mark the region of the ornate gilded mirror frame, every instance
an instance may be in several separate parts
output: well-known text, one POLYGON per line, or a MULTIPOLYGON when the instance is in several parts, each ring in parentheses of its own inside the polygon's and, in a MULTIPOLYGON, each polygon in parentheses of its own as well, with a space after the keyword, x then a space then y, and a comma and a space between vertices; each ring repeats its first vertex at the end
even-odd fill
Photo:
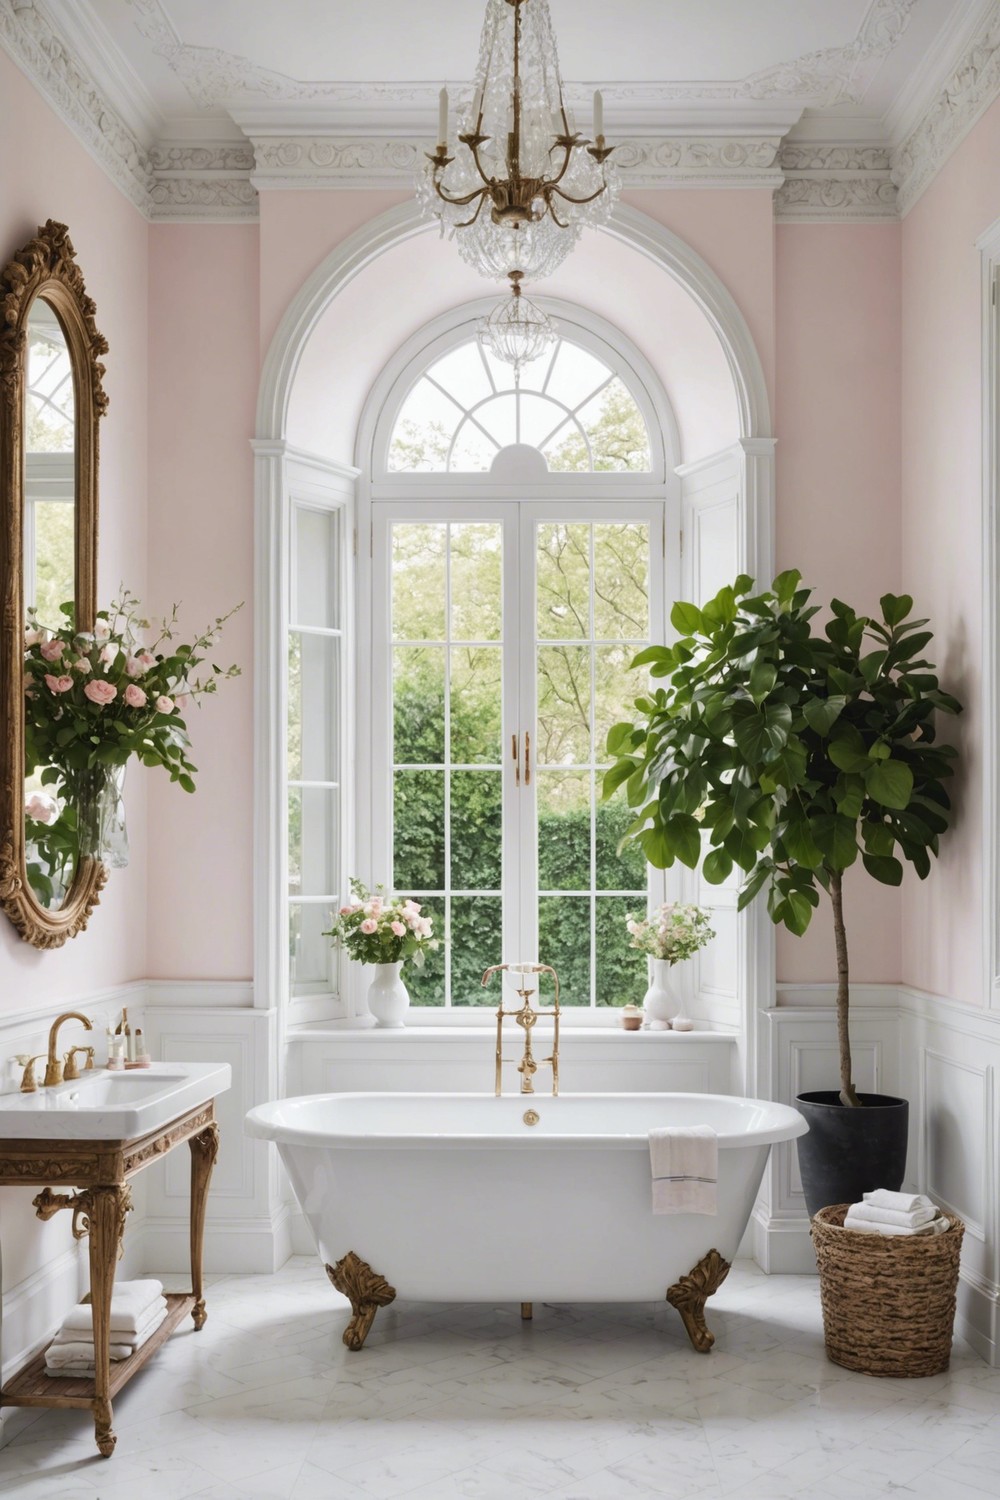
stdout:
POLYGON ((25 626, 24 553, 25 400, 28 348, 27 325, 33 303, 40 297, 53 309, 63 330, 72 366, 75 403, 75 592, 77 629, 93 631, 97 606, 98 488, 99 420, 108 406, 102 383, 107 342, 96 328, 94 301, 88 296, 66 225, 49 220, 0 273, 0 680, 0 904, 24 941, 42 949, 58 948, 84 930, 108 875, 104 865, 90 857, 81 858, 62 906, 48 911, 34 895, 26 875, 24 809, 25 773, 23 675, 25 626))

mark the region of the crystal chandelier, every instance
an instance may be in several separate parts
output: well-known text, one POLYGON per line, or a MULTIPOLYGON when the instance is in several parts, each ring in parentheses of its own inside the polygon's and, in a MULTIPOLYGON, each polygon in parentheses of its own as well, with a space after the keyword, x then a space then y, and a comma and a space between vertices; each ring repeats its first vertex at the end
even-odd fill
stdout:
POLYGON ((558 325, 522 293, 520 283, 523 273, 513 270, 509 273, 512 289, 511 295, 503 299, 488 316, 478 322, 477 331, 480 342, 500 360, 514 367, 515 379, 519 380, 521 368, 541 356, 558 335, 558 325))
POLYGON ((531 280, 552 273, 570 251, 585 226, 607 222, 621 187, 604 137, 602 96, 594 94, 594 142, 580 135, 566 106, 547 0, 488 0, 472 102, 461 110, 455 155, 449 155, 448 94, 441 90, 437 149, 418 179, 418 198, 426 212, 452 231, 463 259, 484 276, 500 280, 516 270, 531 280))

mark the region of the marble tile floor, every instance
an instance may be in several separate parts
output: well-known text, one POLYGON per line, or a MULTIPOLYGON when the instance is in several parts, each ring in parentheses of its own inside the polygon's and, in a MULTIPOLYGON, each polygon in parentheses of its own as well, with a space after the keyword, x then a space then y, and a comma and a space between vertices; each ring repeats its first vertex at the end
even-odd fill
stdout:
POLYGON ((364 1352, 350 1355, 341 1343, 346 1308, 315 1261, 297 1257, 275 1276, 213 1277, 205 1330, 177 1333, 115 1402, 118 1449, 109 1462, 96 1455, 89 1415, 66 1411, 15 1415, 24 1424, 0 1452, 0 1495, 15 1500, 178 1500, 513 1500, 637 1500, 654 1495, 669 1500, 980 1500, 1000 1494, 1000 1375, 959 1342, 947 1375, 914 1381, 873 1379, 845 1372, 824 1359, 817 1282, 807 1277, 767 1277, 740 1262, 709 1306, 717 1343, 709 1357, 694 1352, 669 1306, 536 1307, 534 1322, 522 1325, 517 1306, 433 1306, 399 1303, 379 1314, 364 1352))

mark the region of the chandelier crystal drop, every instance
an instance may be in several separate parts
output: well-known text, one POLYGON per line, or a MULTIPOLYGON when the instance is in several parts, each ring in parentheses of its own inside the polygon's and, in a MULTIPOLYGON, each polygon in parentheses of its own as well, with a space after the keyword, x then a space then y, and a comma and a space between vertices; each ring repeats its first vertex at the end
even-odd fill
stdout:
POLYGON ((473 94, 460 110, 457 144, 449 144, 447 90, 441 91, 437 149, 418 178, 417 191, 422 208, 455 236, 462 258, 484 276, 499 280, 518 270, 531 280, 552 273, 573 247, 584 227, 607 222, 621 187, 604 135, 602 97, 594 95, 593 141, 578 132, 564 98, 548 0, 488 0, 473 94))
POLYGON ((477 324, 479 342, 498 359, 512 366, 517 377, 522 367, 540 357, 558 336, 558 325, 522 293, 520 283, 522 273, 514 270, 510 275, 511 293, 477 324))

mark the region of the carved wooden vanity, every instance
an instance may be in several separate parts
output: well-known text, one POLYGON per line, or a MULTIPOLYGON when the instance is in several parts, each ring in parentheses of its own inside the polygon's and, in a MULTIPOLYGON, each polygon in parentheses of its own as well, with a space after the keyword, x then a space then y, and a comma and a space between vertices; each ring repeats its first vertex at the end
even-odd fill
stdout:
POLYGON ((103 1457, 110 1457, 117 1441, 112 1426, 112 1399, 190 1312, 197 1331, 206 1321, 202 1265, 204 1225, 209 1184, 219 1147, 219 1129, 214 1117, 214 1102, 209 1102, 134 1140, 0 1140, 0 1186, 42 1186, 33 1201, 38 1217, 46 1221, 62 1210, 72 1211, 74 1238, 88 1237, 96 1371, 95 1378, 52 1378, 45 1371, 45 1351, 31 1359, 0 1391, 0 1405, 93 1410, 97 1445, 103 1457), (111 1300, 127 1215, 131 1208, 130 1180, 148 1165, 187 1141, 191 1152, 191 1292, 167 1295, 168 1315, 158 1329, 130 1358, 112 1363, 109 1356, 111 1300))

